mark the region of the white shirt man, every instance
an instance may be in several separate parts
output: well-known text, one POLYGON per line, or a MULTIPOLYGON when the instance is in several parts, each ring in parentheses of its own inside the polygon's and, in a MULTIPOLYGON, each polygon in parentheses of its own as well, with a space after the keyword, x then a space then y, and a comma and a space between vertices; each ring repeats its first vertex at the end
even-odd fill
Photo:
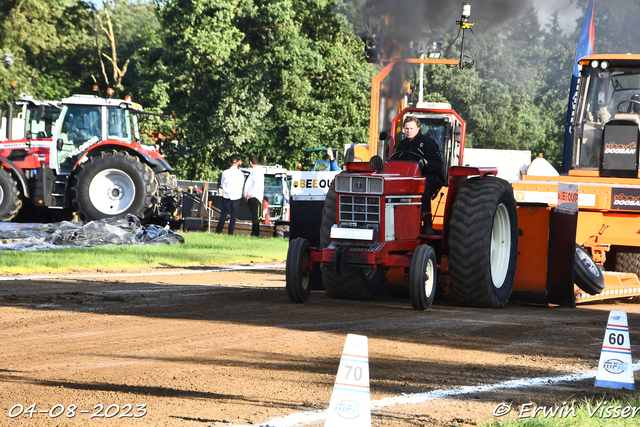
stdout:
POLYGON ((259 212, 259 208, 264 198, 264 169, 258 165, 258 158, 256 155, 252 155, 249 160, 251 172, 245 184, 244 191, 245 198, 248 203, 252 219, 252 236, 259 237, 260 233, 259 212))
POLYGON ((244 174, 238 168, 239 159, 235 156, 232 156, 230 161, 231 167, 224 171, 222 175, 220 184, 223 191, 223 199, 221 205, 221 214, 216 229, 216 233, 221 233, 223 229, 228 213, 230 217, 228 229, 228 234, 233 234, 239 202, 242 197, 242 191, 244 183, 244 174))
POLYGON ((231 167, 223 172, 221 180, 221 186, 223 190, 223 197, 232 200, 239 200, 242 196, 242 191, 244 183, 244 174, 239 170, 237 162, 231 165, 231 167))

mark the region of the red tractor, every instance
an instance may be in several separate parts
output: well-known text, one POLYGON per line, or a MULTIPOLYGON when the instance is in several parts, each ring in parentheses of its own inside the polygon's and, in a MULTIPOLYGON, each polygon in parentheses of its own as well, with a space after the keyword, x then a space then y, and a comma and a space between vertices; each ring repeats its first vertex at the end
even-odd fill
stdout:
POLYGON ((380 156, 373 156, 369 162, 347 162, 345 171, 337 175, 325 201, 322 216, 319 248, 311 247, 306 239, 299 237, 290 242, 286 265, 286 288, 291 301, 301 303, 310 298, 310 278, 315 264, 321 266, 322 283, 329 297, 351 299, 373 299, 385 283, 408 287, 412 306, 419 310, 428 309, 432 304, 438 284, 460 304, 477 307, 503 307, 510 297, 515 277, 518 248, 518 214, 511 184, 496 177, 497 168, 462 167, 466 123, 451 108, 405 108, 392 120, 391 129, 396 130, 407 113, 420 117, 425 132, 429 131, 439 144, 445 161, 443 174, 449 181, 432 203, 435 208, 434 235, 421 235, 421 202, 425 181, 420 172, 417 155, 399 157, 394 153, 395 131, 390 136, 389 147, 390 159, 385 163, 380 156), (439 209, 443 201, 444 211, 439 209))

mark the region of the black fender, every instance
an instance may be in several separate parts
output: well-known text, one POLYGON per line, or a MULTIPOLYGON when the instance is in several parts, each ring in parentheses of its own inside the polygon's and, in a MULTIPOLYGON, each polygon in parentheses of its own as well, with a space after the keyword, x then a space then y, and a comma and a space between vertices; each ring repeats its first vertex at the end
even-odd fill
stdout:
POLYGON ((18 178, 18 180, 22 189, 22 193, 27 199, 29 196, 29 187, 27 183, 27 179, 24 173, 21 168, 17 167, 13 162, 5 158, 0 158, 0 163, 4 167, 11 170, 13 175, 18 178))
POLYGON ((154 159, 147 155, 148 154, 138 153, 143 156, 148 163, 152 168, 155 173, 165 172, 166 171, 171 172, 172 168, 164 159, 160 158, 156 158, 154 159), (153 164, 155 161, 155 165, 153 164))

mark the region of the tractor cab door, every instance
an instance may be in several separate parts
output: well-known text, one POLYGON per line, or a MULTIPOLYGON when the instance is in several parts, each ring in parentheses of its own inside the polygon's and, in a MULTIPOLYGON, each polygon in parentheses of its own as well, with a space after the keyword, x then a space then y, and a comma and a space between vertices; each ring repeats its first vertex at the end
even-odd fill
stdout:
POLYGON ((59 123, 60 129, 58 133, 58 139, 62 140, 61 148, 58 151, 58 167, 60 172, 70 172, 82 153, 95 144, 102 140, 102 108, 98 106, 65 106, 63 112, 63 118, 59 123))
POLYGON ((107 139, 112 139, 127 142, 131 142, 132 138, 131 127, 131 123, 129 111, 116 107, 107 107, 107 139))

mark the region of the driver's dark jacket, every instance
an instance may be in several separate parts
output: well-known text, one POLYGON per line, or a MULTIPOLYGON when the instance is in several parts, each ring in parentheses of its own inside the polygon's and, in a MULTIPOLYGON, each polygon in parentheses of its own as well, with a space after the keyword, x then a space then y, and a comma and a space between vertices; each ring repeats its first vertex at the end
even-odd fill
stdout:
MULTIPOLYGON (((419 132, 411 142, 408 138, 403 139, 399 144, 396 151, 406 151, 415 152, 427 160, 427 165, 421 169, 422 176, 437 179, 441 184, 444 180, 442 173, 442 168, 443 164, 438 144, 432 138, 419 132)), ((398 154, 399 158, 405 160, 416 160, 414 156, 398 154)))

